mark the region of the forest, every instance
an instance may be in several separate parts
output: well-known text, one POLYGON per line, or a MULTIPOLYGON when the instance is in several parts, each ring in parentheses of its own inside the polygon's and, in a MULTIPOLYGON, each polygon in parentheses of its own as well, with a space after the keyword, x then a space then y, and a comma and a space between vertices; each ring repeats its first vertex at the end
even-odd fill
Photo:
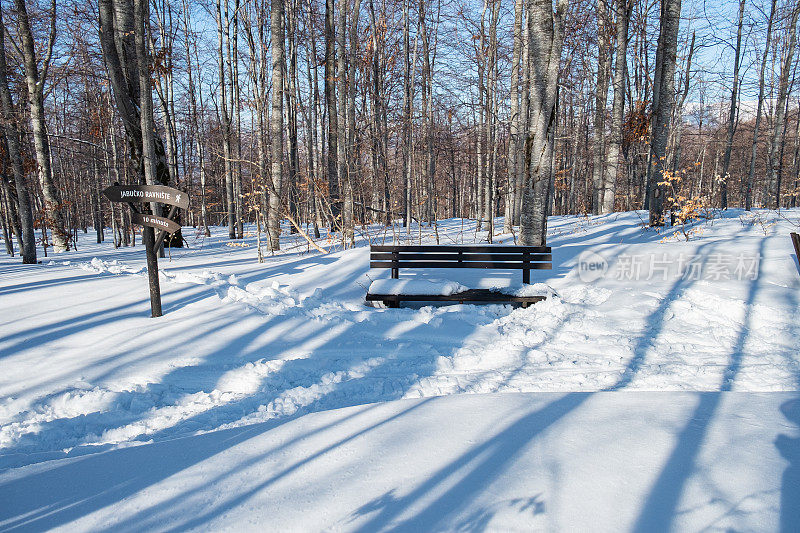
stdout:
MULTIPOLYGON (((232 241, 254 230, 269 250, 279 250, 282 220, 312 244, 324 233, 334 245, 348 248, 366 224, 390 225, 397 240, 413 240, 412 224, 432 226, 447 218, 469 219, 488 236, 512 232, 521 245, 545 245, 548 215, 648 210, 651 227, 701 218, 718 209, 795 207, 800 189, 800 94, 797 90, 796 32, 800 3, 794 0, 740 0, 736 2, 589 0, 419 0, 89 0, 3 0, 1 8, 0 93, 2 108, 2 226, 6 251, 28 263, 77 246, 77 233, 96 232, 98 243, 110 240, 115 247, 135 245, 139 232, 128 210, 109 202, 100 192, 110 184, 166 184, 188 193, 192 202, 179 223, 201 235, 211 226, 225 226, 232 241)), ((180 231, 165 244, 180 247, 186 242, 180 231)))

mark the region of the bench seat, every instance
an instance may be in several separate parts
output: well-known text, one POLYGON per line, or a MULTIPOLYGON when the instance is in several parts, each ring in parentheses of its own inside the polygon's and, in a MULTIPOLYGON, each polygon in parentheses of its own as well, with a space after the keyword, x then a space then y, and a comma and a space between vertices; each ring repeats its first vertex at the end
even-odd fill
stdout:
POLYGON ((372 302, 383 302, 387 307, 394 308, 399 307, 400 302, 430 301, 435 302, 456 302, 460 303, 471 302, 498 303, 520 303, 524 307, 542 300, 546 299, 546 296, 519 296, 507 294, 489 289, 467 289, 467 290, 447 295, 391 294, 374 294, 368 293, 365 300, 372 302))

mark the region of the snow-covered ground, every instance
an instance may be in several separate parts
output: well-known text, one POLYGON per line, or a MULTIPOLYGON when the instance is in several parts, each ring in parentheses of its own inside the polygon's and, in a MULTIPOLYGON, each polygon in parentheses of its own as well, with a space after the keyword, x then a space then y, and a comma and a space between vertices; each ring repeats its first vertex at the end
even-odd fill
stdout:
MULTIPOLYGON (((0 529, 171 529, 372 530, 592 529, 771 530, 800 528, 800 444, 800 274, 788 234, 800 225, 800 210, 752 215, 734 210, 701 226, 688 243, 680 234, 643 228, 641 211, 594 217, 554 217, 549 221, 554 270, 533 272, 533 281, 548 285, 554 295, 527 309, 496 305, 409 306, 391 310, 364 305, 365 288, 390 272, 368 270, 368 242, 390 243, 393 236, 434 243, 435 230, 363 228, 357 249, 342 251, 323 239, 331 254, 310 251, 301 237, 287 235, 284 251, 257 264, 254 235, 232 247, 219 227, 210 238, 189 236, 190 247, 160 262, 165 317, 150 320, 143 250, 92 244, 92 233, 82 239, 79 250, 44 259, 42 265, 22 266, 16 259, 0 258, 0 529)), ((519 287, 519 271, 447 270, 400 272, 401 279, 450 280, 455 287, 519 287)), ((448 220, 437 228, 441 244, 481 241, 473 221, 448 220)), ((513 245, 512 234, 494 240, 513 245)))

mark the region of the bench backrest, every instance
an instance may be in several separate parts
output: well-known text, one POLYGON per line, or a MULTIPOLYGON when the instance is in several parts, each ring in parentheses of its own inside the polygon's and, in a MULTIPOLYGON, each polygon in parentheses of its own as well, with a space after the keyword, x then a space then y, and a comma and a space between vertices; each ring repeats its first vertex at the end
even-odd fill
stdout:
POLYGON ((530 283, 530 270, 545 269, 552 269, 551 247, 515 246, 460 245, 382 246, 372 245, 370 252, 370 268, 392 268, 392 278, 398 278, 400 268, 470 268, 493 269, 511 269, 523 271, 523 283, 530 283))

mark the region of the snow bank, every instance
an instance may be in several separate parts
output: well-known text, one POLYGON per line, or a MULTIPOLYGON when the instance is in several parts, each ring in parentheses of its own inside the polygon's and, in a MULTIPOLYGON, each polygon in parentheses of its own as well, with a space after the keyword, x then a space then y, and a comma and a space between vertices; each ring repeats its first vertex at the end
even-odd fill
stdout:
POLYGON ((558 296, 555 290, 547 284, 541 283, 536 283, 534 284, 516 284, 504 286, 493 287, 491 290, 505 294, 522 297, 527 297, 542 296, 548 298, 556 297, 558 296))
POLYGON ((108 261, 93 257, 90 261, 73 263, 72 261, 54 261, 52 260, 47 263, 48 266, 67 266, 74 265, 87 272, 99 274, 103 273, 118 274, 138 274, 146 270, 145 267, 137 267, 128 265, 117 260, 108 261))

